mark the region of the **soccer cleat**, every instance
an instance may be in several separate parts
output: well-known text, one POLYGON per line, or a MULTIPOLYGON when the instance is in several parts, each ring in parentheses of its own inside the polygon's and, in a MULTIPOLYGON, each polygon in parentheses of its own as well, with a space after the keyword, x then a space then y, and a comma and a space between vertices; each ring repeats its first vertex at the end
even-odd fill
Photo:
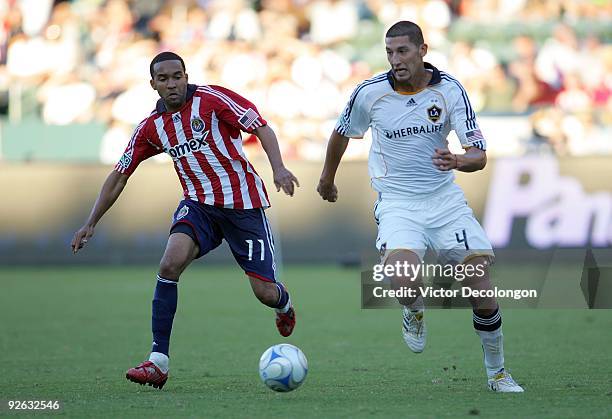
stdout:
POLYGON ((162 389, 168 378, 168 374, 162 372, 152 361, 146 361, 135 367, 128 370, 126 374, 126 378, 131 381, 143 385, 147 384, 156 388, 162 389))
POLYGON ((276 312, 276 325, 279 332, 283 337, 287 337, 291 335, 295 325, 296 321, 295 316, 295 312, 293 308, 294 307, 290 307, 288 311, 285 313, 280 312, 276 312))
POLYGON ((415 353, 420 353, 425 349, 427 331, 424 319, 424 315, 422 310, 414 312, 403 306, 403 323, 402 332, 404 340, 408 347, 415 353))
POLYGON ((506 372, 505 369, 502 369, 492 377, 488 379, 488 385, 489 389, 496 392, 509 393, 520 393, 525 391, 519 384, 517 384, 514 380, 509 373, 506 372))

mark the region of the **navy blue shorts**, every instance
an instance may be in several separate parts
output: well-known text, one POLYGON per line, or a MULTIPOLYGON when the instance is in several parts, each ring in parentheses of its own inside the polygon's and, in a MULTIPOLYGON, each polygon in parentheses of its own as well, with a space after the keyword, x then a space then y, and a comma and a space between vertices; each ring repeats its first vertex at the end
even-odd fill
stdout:
POLYGON ((215 207, 186 199, 179 203, 177 210, 175 211, 171 233, 179 232, 187 234, 196 242, 199 248, 198 258, 206 254, 220 245, 223 239, 227 241, 235 259, 247 275, 255 277, 268 282, 276 282, 273 239, 271 229, 263 209, 236 209, 215 207))

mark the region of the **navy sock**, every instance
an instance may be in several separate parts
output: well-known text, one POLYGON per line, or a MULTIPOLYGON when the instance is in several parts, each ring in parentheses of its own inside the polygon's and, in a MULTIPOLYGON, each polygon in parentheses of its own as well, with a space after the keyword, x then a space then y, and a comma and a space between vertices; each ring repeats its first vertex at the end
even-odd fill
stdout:
POLYGON ((169 345, 171 332, 173 321, 177 306, 178 294, 177 290, 178 282, 163 278, 158 275, 154 296, 152 303, 152 327, 153 337, 152 352, 160 352, 169 356, 169 345))
POLYGON ((282 283, 278 282, 277 281, 276 285, 279 292, 279 297, 278 301, 274 307, 274 308, 281 309, 285 307, 289 299, 289 295, 286 289, 282 283))

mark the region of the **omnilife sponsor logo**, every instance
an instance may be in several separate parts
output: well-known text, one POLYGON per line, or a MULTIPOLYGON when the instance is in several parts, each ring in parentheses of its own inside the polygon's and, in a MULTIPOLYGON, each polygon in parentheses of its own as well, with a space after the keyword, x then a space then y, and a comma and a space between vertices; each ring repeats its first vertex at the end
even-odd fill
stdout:
POLYGON ((442 131, 443 124, 429 124, 425 125, 409 127, 393 130, 384 130, 384 134, 388 139, 397 138, 401 138, 419 134, 426 134, 437 133, 442 131))
POLYGON ((165 148, 164 151, 170 155, 174 159, 176 159, 199 150, 203 147, 207 147, 206 141, 209 131, 206 131, 201 138, 195 138, 188 140, 185 142, 169 148, 165 148))

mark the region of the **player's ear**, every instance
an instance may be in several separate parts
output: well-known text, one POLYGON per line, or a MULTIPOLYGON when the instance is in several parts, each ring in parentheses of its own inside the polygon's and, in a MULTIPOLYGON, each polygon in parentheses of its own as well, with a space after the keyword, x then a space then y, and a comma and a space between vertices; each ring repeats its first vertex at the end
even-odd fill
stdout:
POLYGON ((188 80, 188 75, 189 74, 185 73, 185 78, 187 82, 188 80))
POLYGON ((154 79, 150 79, 150 86, 151 86, 153 90, 157 90, 156 87, 154 79))
POLYGON ((427 53, 428 49, 428 45, 424 43, 420 46, 419 50, 420 56, 423 58, 427 53))

